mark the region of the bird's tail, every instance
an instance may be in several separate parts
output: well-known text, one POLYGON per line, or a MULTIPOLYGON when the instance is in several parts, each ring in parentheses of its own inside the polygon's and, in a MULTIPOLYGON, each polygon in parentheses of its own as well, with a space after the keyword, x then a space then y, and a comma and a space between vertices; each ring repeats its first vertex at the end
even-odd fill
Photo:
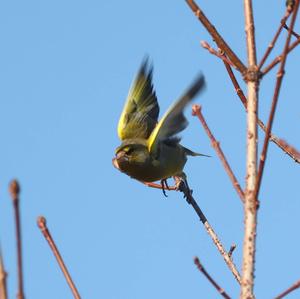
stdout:
POLYGON ((194 152, 189 149, 185 147, 183 147, 184 150, 187 155, 192 156, 199 156, 212 157, 208 155, 207 155, 194 152))

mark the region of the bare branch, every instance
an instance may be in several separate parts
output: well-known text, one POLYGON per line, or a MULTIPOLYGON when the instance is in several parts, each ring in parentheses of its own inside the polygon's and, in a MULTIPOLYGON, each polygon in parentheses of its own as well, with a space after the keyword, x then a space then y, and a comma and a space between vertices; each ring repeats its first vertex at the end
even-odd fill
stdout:
POLYGON ((216 43, 218 47, 224 51, 231 61, 242 74, 245 74, 246 70, 247 70, 245 66, 229 46, 211 23, 204 14, 203 12, 196 3, 192 0, 186 0, 187 3, 196 16, 209 33, 212 37, 213 39, 216 43))
POLYGON ((236 248, 236 244, 232 244, 228 253, 228 254, 232 259, 232 255, 234 251, 236 248))
POLYGON ((243 269, 240 299, 250 299, 254 298, 253 290, 254 286, 254 271, 255 263, 256 241, 257 212, 256 199, 254 193, 257 171, 257 112, 258 90, 259 81, 257 69, 256 56, 256 50, 254 30, 254 24, 252 2, 251 0, 244 0, 245 20, 245 26, 247 46, 248 62, 248 74, 246 78, 248 87, 247 116, 247 157, 246 162, 247 166, 246 183, 244 214, 244 219, 245 227, 244 232, 243 255, 243 269))
MULTIPOLYGON (((265 69, 261 71, 261 75, 263 76, 265 75, 275 67, 278 63, 282 61, 283 57, 283 52, 282 54, 276 57, 265 69)), ((299 38, 291 44, 288 48, 288 53, 290 53, 294 48, 300 44, 300 38, 299 38)))
POLYGON ((231 66, 235 68, 237 67, 226 57, 227 56, 223 54, 225 53, 221 51, 217 51, 210 46, 208 42, 204 41, 201 41, 200 43, 203 48, 207 50, 212 54, 218 57, 231 66))
POLYGON ((39 216, 37 222, 38 226, 43 234, 51 249, 59 265, 68 284, 72 292, 75 299, 79 299, 81 298, 77 289, 71 277, 63 260, 55 243, 47 227, 46 222, 46 218, 42 216, 39 216))
POLYGON ((300 286, 300 280, 297 281, 297 282, 293 284, 293 285, 283 292, 274 298, 275 299, 279 299, 283 298, 293 291, 299 288, 300 286))
POLYGON ((10 184, 9 189, 11 196, 13 204, 14 211, 14 215, 16 231, 17 253, 17 263, 18 281, 18 285, 17 298, 19 299, 23 299, 25 298, 24 294, 23 279, 23 273, 22 252, 22 248, 21 227, 20 220, 19 199, 20 187, 17 181, 18 180, 13 180, 10 184))
MULTIPOLYGON (((300 163, 300 155, 299 151, 282 139, 278 137, 272 133, 270 133, 270 140, 274 143, 293 159, 295 162, 300 163)), ((229 64, 224 60, 223 61, 225 66, 231 80, 234 86, 236 92, 247 112, 247 99, 242 90, 229 64)), ((266 132, 266 128, 263 122, 258 118, 258 124, 261 129, 265 132, 266 132)))
POLYGON ((216 140, 208 126, 202 114, 201 110, 201 106, 197 105, 193 105, 192 111, 194 116, 197 116, 201 123, 211 142, 212 147, 214 148, 217 154, 221 161, 223 166, 231 181, 242 202, 244 202, 244 193, 238 182, 236 177, 233 172, 223 152, 220 146, 220 143, 216 140))
POLYGON ((285 23, 290 15, 291 13, 291 11, 288 7, 285 13, 285 14, 280 23, 280 25, 276 32, 274 37, 268 47, 260 63, 259 62, 258 70, 261 70, 262 67, 269 55, 274 47, 279 36, 281 32, 284 27, 285 23))
POLYGON ((199 258, 197 257, 195 257, 194 260, 194 262, 198 269, 208 280, 216 289, 223 298, 230 299, 231 297, 226 293, 224 289, 219 286, 216 282, 209 274, 204 267, 200 262, 199 258))
POLYGON ((191 194, 191 190, 182 182, 180 182, 179 187, 179 191, 183 192, 188 204, 191 204, 193 208, 197 214, 200 220, 203 224, 207 232, 216 246, 226 263, 232 273, 240 285, 241 281, 241 278, 239 273, 235 265, 228 254, 217 235, 210 224, 209 223, 206 217, 191 194))
POLYGON ((299 0, 296 0, 290 26, 283 53, 283 57, 277 75, 276 83, 270 112, 267 125, 262 152, 260 156, 260 160, 257 177, 255 189, 255 196, 257 197, 259 193, 262 178, 264 169, 265 161, 267 157, 267 153, 269 142, 269 138, 273 123, 274 117, 276 110, 278 100, 281 86, 285 70, 285 65, 288 53, 288 50, 290 42, 298 11, 299 7, 299 0))
POLYGON ((0 249, 0 299, 7 299, 7 284, 6 280, 7 274, 5 270, 3 259, 1 248, 0 249))

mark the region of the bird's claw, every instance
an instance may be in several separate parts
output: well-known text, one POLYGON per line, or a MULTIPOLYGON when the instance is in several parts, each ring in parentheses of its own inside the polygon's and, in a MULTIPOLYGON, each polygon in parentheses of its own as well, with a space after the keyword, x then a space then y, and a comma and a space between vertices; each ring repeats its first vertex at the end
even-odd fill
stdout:
POLYGON ((161 184, 163 193, 165 197, 168 197, 168 195, 167 195, 165 190, 168 189, 166 190, 170 190, 169 185, 168 187, 167 179, 163 179, 162 181, 161 179, 161 184))

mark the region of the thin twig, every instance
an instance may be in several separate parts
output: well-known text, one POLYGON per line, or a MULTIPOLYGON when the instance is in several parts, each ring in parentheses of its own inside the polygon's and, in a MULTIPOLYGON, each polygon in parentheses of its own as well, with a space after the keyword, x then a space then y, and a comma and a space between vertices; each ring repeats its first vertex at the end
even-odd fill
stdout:
MULTIPOLYGON (((298 39, 300 38, 300 35, 294 31, 292 29, 291 34, 298 39)), ((285 24, 287 23, 283 23, 283 25, 282 25, 284 29, 289 30, 289 27, 285 24)))
POLYGON ((216 56, 221 59, 228 64, 233 67, 236 68, 236 66, 228 59, 226 55, 224 55, 224 52, 217 51, 210 46, 208 42, 204 41, 201 41, 200 43, 203 48, 207 50, 212 54, 216 56))
POLYGON ((256 241, 257 213, 256 199, 254 193, 257 171, 257 108, 259 79, 258 77, 256 57, 256 45, 255 43, 253 9, 251 0, 244 0, 245 22, 246 39, 247 43, 248 69, 248 73, 246 78, 248 90, 247 112, 247 150, 246 165, 247 165, 245 198, 244 211, 244 233, 242 271, 243 269, 242 277, 241 292, 240 299, 250 299, 254 298, 254 271, 255 263, 256 241))
POLYGON ((243 75, 247 70, 247 69, 240 59, 237 56, 229 46, 218 32, 216 29, 207 18, 203 12, 196 3, 192 0, 186 0, 187 3, 196 16, 206 29, 212 37, 213 39, 216 43, 218 47, 224 51, 230 60, 243 75))
POLYGON ((283 292, 275 297, 274 299, 280 299, 284 297, 293 291, 299 288, 300 286, 300 280, 297 281, 297 282, 293 284, 293 285, 283 292))
POLYGON ((228 254, 217 235, 210 224, 195 200, 192 195, 191 192, 185 183, 181 181, 179 185, 179 191, 183 192, 185 197, 187 201, 193 208, 197 214, 200 220, 203 224, 208 234, 209 234, 213 241, 226 263, 232 273, 240 285, 241 281, 241 278, 239 273, 235 265, 231 259, 228 254))
POLYGON ((224 289, 219 286, 216 282, 209 274, 204 267, 200 262, 199 258, 197 257, 195 257, 194 260, 194 262, 198 269, 207 279, 215 288, 223 298, 230 299, 231 297, 226 293, 224 289))
MULTIPOLYGON (((260 75, 263 76, 265 75, 275 67, 278 63, 282 61, 283 57, 283 52, 282 54, 278 56, 266 67, 261 71, 260 75)), ((290 53, 294 48, 300 44, 300 38, 299 38, 291 44, 288 49, 288 53, 290 53)))
POLYGON ((270 43, 261 61, 258 66, 258 70, 261 70, 262 67, 269 55, 274 47, 277 40, 281 32, 284 27, 286 21, 290 15, 291 13, 291 11, 288 7, 285 13, 285 14, 280 23, 280 25, 276 32, 274 37, 270 43))
POLYGON ((288 50, 292 34, 291 33, 294 27, 299 7, 299 0, 296 0, 290 26, 283 53, 283 57, 277 75, 275 89, 272 102, 265 135, 262 152, 261 152, 259 165, 257 179, 256 178, 255 194, 256 198, 258 196, 261 184, 265 163, 267 156, 268 147, 269 143, 269 138, 273 123, 274 117, 276 110, 278 100, 282 82, 285 70, 285 66, 288 53, 288 50))
POLYGON ((19 199, 20 187, 17 181, 18 180, 13 180, 10 184, 9 189, 13 203, 14 213, 16 231, 17 253, 17 263, 18 281, 18 285, 17 298, 19 299, 23 299, 25 298, 24 294, 23 279, 23 273, 22 252, 22 248, 21 227, 20 220, 19 199))
POLYGON ((228 254, 230 257, 231 259, 232 257, 232 255, 237 246, 235 245, 237 244, 232 244, 229 250, 228 254))
POLYGON ((7 299, 7 281, 6 283, 7 274, 5 270, 3 259, 1 248, 0 249, 0 299, 7 299))
POLYGON ((242 202, 244 202, 244 193, 242 189, 227 160, 220 146, 220 143, 216 140, 208 126, 201 111, 201 106, 197 105, 193 105, 192 110, 193 115, 198 117, 203 127, 211 142, 212 147, 214 148, 217 154, 221 161, 224 168, 230 179, 232 183, 234 188, 238 194, 242 202))
MULTIPOLYGON (((272 133, 270 133, 270 140, 274 143, 282 150, 292 158, 295 162, 300 163, 300 155, 299 151, 282 139, 278 137, 272 133)), ((231 80, 234 86, 235 90, 243 105, 247 112, 247 99, 242 90, 230 66, 224 59, 223 61, 225 66, 231 80)), ((263 122, 258 118, 258 124, 261 129, 265 132, 266 132, 266 128, 263 122)))
POLYGON ((77 289, 70 275, 64 262, 56 245, 47 227, 45 217, 41 216, 39 216, 37 222, 38 226, 43 234, 49 245, 59 265, 68 284, 72 292, 75 299, 79 299, 81 298, 77 289))

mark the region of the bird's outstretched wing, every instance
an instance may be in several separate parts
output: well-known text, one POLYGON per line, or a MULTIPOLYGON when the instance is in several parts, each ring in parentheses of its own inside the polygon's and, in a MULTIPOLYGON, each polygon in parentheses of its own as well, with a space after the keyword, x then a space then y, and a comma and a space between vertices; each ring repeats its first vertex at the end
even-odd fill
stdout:
POLYGON ((159 142, 167 139, 173 136, 186 128, 188 124, 188 122, 183 113, 185 107, 198 93, 204 89, 205 85, 205 81, 204 77, 201 73, 186 91, 167 111, 152 132, 148 140, 148 148, 149 152, 155 153, 158 149, 159 142))
POLYGON ((135 138, 147 139, 150 135, 156 125, 159 112, 159 107, 152 82, 152 77, 153 67, 148 65, 148 59, 146 58, 143 62, 137 75, 133 82, 118 123, 118 135, 121 140, 135 138))

